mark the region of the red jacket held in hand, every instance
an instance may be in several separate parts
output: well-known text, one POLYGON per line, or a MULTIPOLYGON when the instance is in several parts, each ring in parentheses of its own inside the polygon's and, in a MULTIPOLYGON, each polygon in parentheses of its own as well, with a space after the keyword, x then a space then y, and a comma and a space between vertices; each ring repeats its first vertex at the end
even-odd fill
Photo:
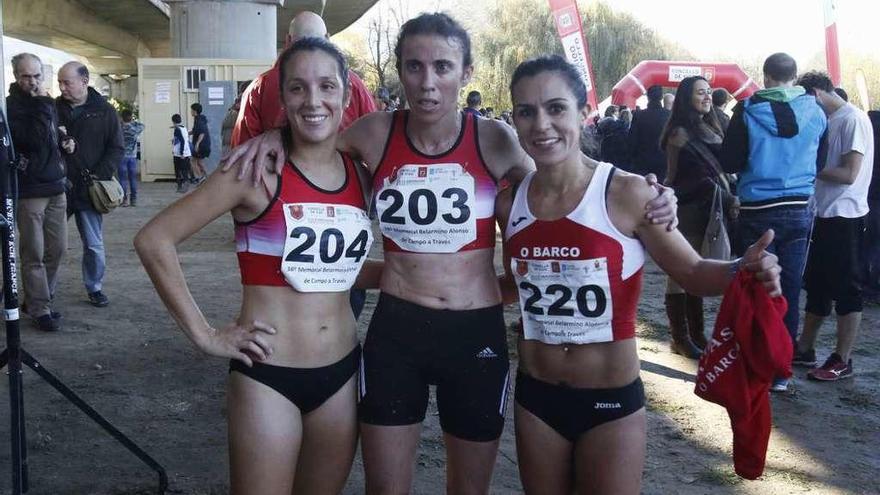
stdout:
POLYGON ((771 425, 771 415, 768 391, 774 377, 791 377, 792 341, 782 320, 788 306, 784 297, 771 298, 761 283, 750 273, 741 270, 725 292, 711 339, 700 359, 696 382, 695 393, 702 398, 725 407, 730 417, 733 431, 733 454, 736 473, 743 478, 756 479, 763 473, 771 425))

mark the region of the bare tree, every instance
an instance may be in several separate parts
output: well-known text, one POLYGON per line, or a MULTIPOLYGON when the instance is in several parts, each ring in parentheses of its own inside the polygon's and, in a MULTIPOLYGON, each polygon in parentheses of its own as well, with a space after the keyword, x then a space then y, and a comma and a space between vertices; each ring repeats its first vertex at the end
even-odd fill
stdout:
POLYGON ((408 19, 408 8, 403 0, 381 1, 376 7, 373 16, 368 23, 367 38, 370 54, 369 69, 375 73, 379 86, 384 87, 397 84, 396 77, 392 84, 389 66, 394 58, 394 47, 400 26, 408 19))

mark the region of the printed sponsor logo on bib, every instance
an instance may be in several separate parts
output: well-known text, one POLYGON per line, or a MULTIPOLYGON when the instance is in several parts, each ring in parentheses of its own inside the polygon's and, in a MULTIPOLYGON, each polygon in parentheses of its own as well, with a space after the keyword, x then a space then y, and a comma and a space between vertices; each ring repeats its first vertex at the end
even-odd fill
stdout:
POLYGON ((518 289, 525 339, 536 340, 549 344, 583 344, 613 341, 612 322, 613 309, 606 258, 583 260, 527 260, 511 258, 511 267, 518 289))
POLYGON ((476 240, 477 234, 475 210, 475 180, 457 163, 424 165, 405 165, 394 172, 384 183, 376 196, 376 206, 382 233, 406 251, 426 253, 451 253, 476 240))
POLYGON ((283 205, 287 232, 281 266, 282 275, 293 288, 301 292, 340 292, 351 288, 366 258, 373 240, 369 218, 363 210, 354 206, 317 203, 291 203, 283 205))

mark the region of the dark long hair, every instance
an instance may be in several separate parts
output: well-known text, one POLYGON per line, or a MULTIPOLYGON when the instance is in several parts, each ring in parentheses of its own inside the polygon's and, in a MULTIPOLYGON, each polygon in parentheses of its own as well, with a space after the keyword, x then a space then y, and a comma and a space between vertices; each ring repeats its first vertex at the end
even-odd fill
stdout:
POLYGON ((714 111, 710 111, 706 115, 702 115, 693 107, 692 100, 696 82, 701 80, 708 83, 703 76, 691 76, 682 80, 676 93, 671 115, 661 135, 660 143, 661 149, 665 150, 669 137, 676 128, 683 128, 691 138, 705 139, 705 130, 700 127, 701 122, 716 133, 723 136, 723 132, 714 111))

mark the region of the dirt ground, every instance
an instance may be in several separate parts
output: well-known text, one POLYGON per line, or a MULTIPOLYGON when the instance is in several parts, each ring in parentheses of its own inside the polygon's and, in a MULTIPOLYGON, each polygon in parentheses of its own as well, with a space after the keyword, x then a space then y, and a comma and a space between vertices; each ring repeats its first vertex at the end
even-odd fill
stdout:
MULTIPOLYGON (((164 205, 175 199, 173 184, 144 184, 139 208, 122 208, 104 218, 108 269, 104 288, 112 303, 105 309, 88 306, 79 271, 81 252, 78 235, 71 221, 70 244, 56 307, 64 313, 64 330, 56 334, 39 333, 29 321, 22 321, 22 341, 29 352, 164 466, 170 479, 170 494, 226 494, 227 486, 224 391, 227 362, 198 354, 169 318, 130 246, 134 233, 164 205)), ((669 353, 663 301, 664 276, 649 263, 640 307, 639 346, 648 400, 648 451, 642 491, 647 494, 880 494, 880 334, 880 307, 867 307, 854 359, 856 378, 836 384, 809 383, 799 369, 791 392, 772 397, 774 424, 764 477, 756 481, 741 480, 732 471, 730 430, 726 412, 692 394, 695 363, 669 353)), ((28 369, 24 376, 31 494, 155 494, 158 477, 28 369)), ((181 258, 191 289, 210 322, 224 323, 234 318, 241 298, 229 217, 215 222, 181 248, 181 258)), ((414 494, 443 493, 444 455, 436 413, 429 411, 418 457, 414 494)), ((496 494, 520 493, 511 414, 509 410, 491 491, 496 494)), ((9 408, 0 405, 0 493, 11 492, 9 447, 9 408)), ((358 457, 344 494, 363 493, 363 469, 358 457)), ((818 348, 822 360, 833 345, 833 328, 827 324, 818 348)), ((376 297, 371 294, 359 326, 363 337, 376 297)), ((8 403, 8 381, 0 380, 0 396, 8 403)), ((513 307, 506 312, 510 322, 517 316, 513 307)))

